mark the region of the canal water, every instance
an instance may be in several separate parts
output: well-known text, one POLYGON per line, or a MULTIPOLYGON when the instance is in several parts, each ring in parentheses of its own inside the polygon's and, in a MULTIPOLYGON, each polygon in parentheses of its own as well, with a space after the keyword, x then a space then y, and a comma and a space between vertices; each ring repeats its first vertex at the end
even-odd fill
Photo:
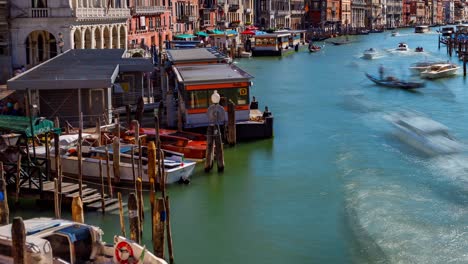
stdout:
MULTIPOLYGON (((454 136, 463 142, 468 142, 468 88, 460 70, 459 77, 430 81, 424 89, 414 92, 377 87, 364 77, 365 72, 377 74, 379 65, 385 66, 386 73, 405 78, 411 78, 408 67, 411 63, 424 60, 449 59, 444 48, 437 50, 437 34, 413 34, 411 29, 400 30, 400 36, 391 37, 390 32, 351 37, 352 43, 340 46, 325 44, 321 52, 310 54, 306 50, 281 58, 256 58, 235 60, 236 64, 255 76, 253 92, 263 109, 266 103, 275 116, 275 135, 273 139, 240 144, 225 151, 226 168, 224 173, 204 173, 203 165, 199 165, 189 186, 170 186, 172 230, 176 262, 181 264, 280 263, 467 263, 468 233, 468 175, 464 165, 468 165, 468 154, 463 154, 433 158, 424 156, 396 139, 391 126, 385 118, 390 112, 404 110, 419 111, 449 127, 454 136), (382 52, 383 57, 370 61, 361 59, 362 51, 372 47, 382 52), (418 46, 424 47, 425 53, 393 51, 400 42, 407 42, 412 51, 418 46)), ((86 214, 86 222, 102 226, 107 241, 112 241, 112 235, 120 232, 118 216, 114 214, 97 214, 86 214)), ((144 242, 151 249, 151 237, 148 198, 146 202, 144 242)), ((14 213, 25 216, 38 215, 38 211, 22 210, 14 213)), ((52 211, 41 213, 52 215, 52 211)))

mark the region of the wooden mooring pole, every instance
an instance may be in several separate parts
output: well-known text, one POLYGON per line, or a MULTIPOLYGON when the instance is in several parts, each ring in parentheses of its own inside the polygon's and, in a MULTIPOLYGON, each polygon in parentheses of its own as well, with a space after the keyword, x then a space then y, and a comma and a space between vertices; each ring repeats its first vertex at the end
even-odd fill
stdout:
POLYGON ((101 209, 103 214, 105 214, 105 191, 104 178, 102 168, 102 160, 99 160, 99 173, 101 181, 101 209))
POLYGON ((14 217, 11 229, 12 241, 12 251, 13 263, 16 264, 26 264, 26 256, 25 252, 26 236, 24 223, 22 218, 20 217, 14 217))
POLYGON ((106 172, 108 188, 108 191, 110 198, 113 198, 113 193, 112 182, 110 172, 110 158, 107 146, 105 147, 106 159, 106 172))
POLYGON ((468 52, 466 51, 465 51, 462 56, 463 56, 463 74, 465 78, 467 74, 467 60, 468 52))
POLYGON ((139 221, 140 221, 138 213, 138 202, 135 193, 131 193, 128 199, 128 213, 130 228, 130 239, 136 241, 134 242, 140 243, 141 241, 140 234, 141 234, 139 229, 140 225, 139 221))
POLYGON ((140 222, 139 220, 140 225, 139 230, 140 228, 140 237, 143 237, 143 231, 144 215, 144 211, 143 213, 144 207, 143 198, 142 183, 142 179, 139 177, 137 181, 137 187, 138 205, 138 211, 140 222))
POLYGON ((118 192, 119 209, 119 213, 120 223, 121 233, 123 237, 126 237, 125 225, 123 209, 122 196, 120 192, 118 192))
POLYGON ((154 231, 155 235, 153 235, 153 243, 154 251, 155 255, 159 257, 164 259, 164 249, 165 225, 166 215, 164 198, 158 198, 157 197, 155 211, 154 209, 153 215, 154 231))
POLYGON ((228 106, 228 118, 227 141, 230 146, 231 144, 231 146, 236 144, 236 127, 235 106, 233 102, 231 101, 229 101, 228 106))
POLYGON ((222 132, 217 129, 215 129, 214 139, 215 145, 215 150, 217 162, 217 168, 218 172, 220 172, 224 171, 224 160, 223 145, 221 133, 222 132))
POLYGON ((171 264, 174 262, 173 246, 171 230, 170 217, 170 208, 169 197, 167 196, 165 197, 166 217, 166 223, 167 241, 168 251, 171 264))
POLYGON ((114 137, 113 142, 113 165, 114 181, 116 182, 120 182, 120 141, 119 137, 114 137))
POLYGON ((81 199, 83 198, 82 193, 82 145, 83 137, 82 139, 83 121, 83 114, 84 113, 80 112, 79 119, 79 128, 78 147, 78 171, 79 191, 79 196, 81 199))
POLYGON ((1 176, 0 182, 1 186, 0 193, 0 225, 5 225, 9 224, 9 208, 8 204, 6 183, 5 179, 3 166, 3 162, 0 161, 0 178, 1 176))
POLYGON ((59 189, 58 191, 59 187, 58 179, 56 177, 54 180, 54 205, 55 217, 56 219, 60 219, 61 217, 60 210, 60 206, 59 189))
POLYGON ((213 167, 214 149, 214 126, 212 125, 207 127, 207 146, 206 151, 205 162, 204 169, 205 167, 205 172, 209 172, 212 168, 213 167))
POLYGON ((75 196, 72 201, 72 220, 79 223, 84 223, 84 222, 83 204, 81 199, 79 196, 75 196))
MULTIPOLYGON (((17 162, 16 179, 15 177, 16 185, 16 190, 15 199, 15 203, 18 203, 19 199, 20 185, 21 177, 21 155, 22 154, 18 153, 17 158, 17 162)), ((34 142, 33 143, 34 145, 34 142)))

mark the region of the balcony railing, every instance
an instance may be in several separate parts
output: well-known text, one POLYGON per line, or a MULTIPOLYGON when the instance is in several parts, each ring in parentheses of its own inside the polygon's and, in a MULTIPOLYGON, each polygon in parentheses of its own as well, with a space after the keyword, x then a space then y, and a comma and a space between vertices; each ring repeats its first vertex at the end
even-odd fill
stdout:
POLYGON ((229 10, 230 12, 237 11, 239 8, 239 4, 230 4, 229 6, 229 10))
POLYGON ((132 14, 139 15, 148 15, 161 14, 166 12, 167 10, 165 6, 137 6, 136 8, 132 8, 132 14))
POLYGON ((177 17, 177 23, 182 23, 195 22, 197 20, 197 16, 195 16, 183 15, 185 16, 177 17))
POLYGON ((305 11, 301 9, 302 10, 291 10, 291 14, 294 15, 301 15, 305 14, 305 11))
POLYGON ((114 18, 128 18, 130 15, 130 9, 122 8, 109 8, 111 9, 103 8, 77 8, 75 12, 75 16, 78 18, 88 19, 101 18, 107 18, 105 19, 114 18))
POLYGON ((48 9, 50 8, 30 8, 29 11, 29 16, 33 18, 42 18, 49 17, 50 10, 48 9))
POLYGON ((277 15, 282 16, 290 15, 288 14, 290 13, 289 10, 277 10, 276 13, 277 11, 277 15))

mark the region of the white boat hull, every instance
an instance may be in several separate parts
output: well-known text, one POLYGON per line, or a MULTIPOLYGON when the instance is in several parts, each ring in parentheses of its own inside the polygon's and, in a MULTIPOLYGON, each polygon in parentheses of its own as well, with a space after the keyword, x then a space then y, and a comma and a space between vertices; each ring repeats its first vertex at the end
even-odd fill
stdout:
POLYGON ((448 77, 455 75, 456 75, 458 68, 459 67, 448 70, 447 70, 440 72, 427 72, 425 71, 421 72, 421 78, 434 79, 448 77))
MULTIPOLYGON (((165 183, 169 184, 176 183, 181 179, 185 180, 190 178, 193 173, 196 163, 191 161, 186 161, 182 165, 175 168, 166 169, 167 178, 165 183)), ((95 181, 100 180, 99 165, 99 160, 92 158, 82 158, 82 171, 83 177, 95 181)), ((61 156, 62 171, 65 175, 78 176, 78 159, 76 156, 68 157, 61 156)), ((133 174, 138 175, 137 165, 132 173, 132 165, 129 163, 120 162, 120 181, 134 183, 133 174)), ((148 172, 147 166, 143 166, 142 177, 142 181, 145 183, 149 183, 148 172)), ((103 175, 107 178, 107 169, 106 162, 104 159, 102 162, 103 175)), ((55 160, 53 155, 51 155, 51 169, 55 172, 55 160)), ((114 178, 113 167, 113 163, 111 160, 109 165, 110 169, 110 174, 111 178, 114 178)))
POLYGON ((377 53, 364 53, 363 56, 364 60, 365 59, 371 60, 377 57, 377 53))

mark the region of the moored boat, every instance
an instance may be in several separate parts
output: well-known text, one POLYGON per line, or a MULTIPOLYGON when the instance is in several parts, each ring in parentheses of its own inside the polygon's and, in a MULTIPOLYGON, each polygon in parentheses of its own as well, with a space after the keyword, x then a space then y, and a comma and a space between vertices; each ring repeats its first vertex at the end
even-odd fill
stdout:
POLYGON ((392 88, 407 89, 407 90, 412 89, 420 88, 424 87, 424 83, 422 82, 413 82, 403 81, 393 77, 388 77, 384 79, 380 79, 373 76, 367 73, 366 74, 367 78, 375 83, 375 84, 380 85, 386 87, 392 88))
MULTIPOLYGON (((166 261, 155 256, 145 248, 133 241, 120 236, 115 236, 112 244, 108 244, 102 241, 103 231, 98 227, 62 219, 42 218, 31 218, 23 221, 26 235, 26 242, 25 257, 26 263, 42 264, 59 263, 63 264, 86 263, 99 264, 122 263, 163 264, 167 264, 166 261)), ((0 226, 0 246, 2 249, 0 252, 0 262, 5 264, 14 263, 12 255, 12 233, 11 235, 12 224, 0 226)))
POLYGON ((430 30, 429 26, 421 25, 423 26, 416 26, 415 29, 415 33, 425 33, 430 31, 430 30))
POLYGON ((309 52, 317 52, 321 50, 321 47, 319 46, 313 45, 309 45, 308 50, 309 48, 309 52))
POLYGON ((418 74, 423 71, 424 71, 428 68, 433 65, 447 63, 443 61, 423 61, 421 62, 413 63, 409 68, 412 72, 418 74))
POLYGON ((442 64, 437 64, 429 66, 428 68, 421 72, 421 75, 420 73, 421 78, 434 79, 448 77, 456 75, 457 72, 460 67, 455 64, 446 63, 442 64))
POLYGON ((252 53, 250 52, 243 51, 240 53, 240 57, 245 58, 250 58, 252 55, 252 53))
POLYGON ((403 141, 415 148, 429 155, 451 154, 460 152, 464 150, 466 147, 450 135, 447 127, 431 119, 421 115, 412 113, 397 113, 389 116, 389 120, 397 129, 397 136, 403 141))

